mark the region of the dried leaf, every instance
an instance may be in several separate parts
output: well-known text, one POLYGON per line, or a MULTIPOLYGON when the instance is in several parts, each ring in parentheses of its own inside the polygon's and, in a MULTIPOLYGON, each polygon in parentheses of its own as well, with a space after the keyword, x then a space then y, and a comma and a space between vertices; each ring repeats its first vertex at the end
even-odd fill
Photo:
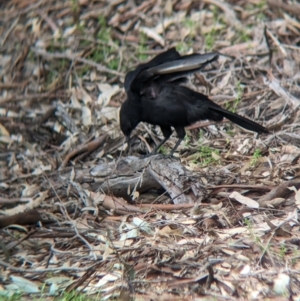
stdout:
POLYGON ((277 295, 281 295, 288 296, 289 294, 290 281, 290 277, 287 275, 282 273, 278 275, 277 278, 274 279, 274 290, 277 295))
POLYGON ((92 119, 92 114, 90 108, 86 107, 88 106, 83 106, 82 109, 82 123, 86 126, 92 125, 93 124, 92 119))
POLYGON ((98 95, 97 103, 104 108, 108 105, 110 101, 112 96, 116 95, 120 90, 119 86, 116 85, 112 86, 108 84, 104 83, 98 84, 99 91, 101 92, 99 96, 98 95))
POLYGON ((8 137, 8 139, 10 135, 7 129, 0 123, 0 137, 3 138, 3 136, 8 137))
POLYGON ((39 285, 35 282, 29 280, 22 277, 18 276, 11 275, 10 277, 13 283, 22 291, 28 293, 38 293, 40 292, 39 285))
POLYGON ((259 203, 250 198, 246 197, 235 191, 229 195, 229 197, 234 199, 242 204, 243 204, 249 207, 250 208, 259 208, 259 203))
POLYGON ((155 31, 155 29, 148 28, 146 27, 140 27, 140 32, 144 33, 146 35, 157 42, 158 43, 163 47, 164 47, 165 43, 164 39, 155 31))

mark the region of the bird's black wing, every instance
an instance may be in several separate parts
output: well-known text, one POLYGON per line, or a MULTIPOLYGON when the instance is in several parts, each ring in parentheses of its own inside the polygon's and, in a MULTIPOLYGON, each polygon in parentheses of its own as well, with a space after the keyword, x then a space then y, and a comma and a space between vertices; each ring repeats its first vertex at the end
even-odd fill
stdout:
POLYGON ((141 64, 134 70, 127 73, 125 77, 124 85, 126 93, 131 89, 132 84, 144 70, 150 69, 162 64, 181 58, 180 54, 176 51, 175 47, 174 47, 156 56, 151 60, 147 63, 141 64))
POLYGON ((125 89, 127 93, 130 90, 136 93, 141 94, 144 90, 149 88, 155 80, 155 84, 161 86, 168 82, 169 82, 183 78, 183 81, 187 75, 201 70, 206 65, 216 60, 219 55, 217 52, 213 52, 204 54, 194 54, 182 56, 173 48, 157 56, 147 63, 139 66, 133 71, 129 72, 126 76, 125 81, 125 89))
POLYGON ((193 72, 197 71, 202 68, 209 63, 213 62, 218 58, 219 54, 216 52, 210 52, 212 53, 200 54, 194 54, 183 56, 177 59, 170 62, 166 62, 162 64, 149 68, 143 72, 140 76, 144 75, 149 77, 157 75, 173 74, 182 73, 187 74, 184 72, 193 72))
POLYGON ((149 87, 152 82, 159 89, 167 82, 176 82, 178 84, 186 82, 188 75, 193 73, 198 72, 202 69, 208 64, 218 59, 219 55, 217 52, 212 52, 205 54, 194 54, 183 56, 181 58, 174 61, 165 63, 160 65, 146 70, 139 76, 140 82, 144 82, 144 86, 149 87))

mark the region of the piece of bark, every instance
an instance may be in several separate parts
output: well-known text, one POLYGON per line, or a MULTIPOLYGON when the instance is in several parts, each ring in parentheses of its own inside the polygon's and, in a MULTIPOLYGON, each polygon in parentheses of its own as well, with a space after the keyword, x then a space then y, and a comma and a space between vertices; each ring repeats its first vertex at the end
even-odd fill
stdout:
MULTIPOLYGON (((201 175, 188 171, 178 160, 159 155, 143 158, 139 158, 132 156, 125 157, 115 161, 98 165, 90 169, 76 170, 73 181, 82 184, 86 183, 84 188, 94 192, 100 191, 106 194, 118 197, 122 197, 127 200, 131 200, 130 196, 135 190, 140 194, 150 190, 163 191, 163 188, 168 192, 175 204, 192 204, 202 199, 205 192, 204 186, 201 186, 201 175)), ((59 192, 61 196, 66 192, 66 187, 71 176, 71 169, 66 169, 51 175, 54 190, 63 189, 59 192)))
POLYGON ((106 164, 99 165, 91 169, 90 173, 97 182, 90 186, 93 191, 102 191, 105 193, 112 194, 115 196, 122 197, 128 200, 128 196, 136 189, 140 193, 150 190, 157 190, 162 189, 161 185, 150 174, 148 166, 151 159, 151 157, 147 158, 139 158, 132 156, 129 156, 121 159, 119 161, 106 164))
POLYGON ((110 176, 108 180, 101 185, 101 189, 105 192, 113 189, 114 195, 118 195, 125 198, 128 191, 132 192, 135 188, 140 193, 144 192, 151 189, 159 189, 162 187, 166 190, 173 200, 174 204, 193 204, 203 197, 205 189, 200 183, 200 177, 196 177, 193 173, 189 171, 176 159, 158 155, 147 158, 127 157, 120 160, 116 166, 109 165, 107 168, 101 167, 94 168, 90 173, 95 176, 98 175, 106 176, 113 173, 118 176, 114 179, 110 176))
POLYGON ((158 156, 153 160, 151 160, 150 173, 162 187, 166 190, 173 200, 174 204, 193 204, 197 201, 201 200, 204 196, 205 190, 204 186, 200 182, 200 177, 195 177, 195 174, 189 171, 177 160, 173 158, 167 158, 163 156, 158 156))
POLYGON ((13 224, 24 225, 31 225, 43 220, 40 214, 37 210, 29 210, 24 212, 9 216, 4 216, 0 217, 0 228, 3 228, 13 224))
POLYGON ((261 197, 260 198, 258 201, 261 207, 268 205, 268 202, 276 198, 285 198, 289 196, 289 195, 294 192, 288 187, 293 187, 293 186, 298 190, 300 187, 300 181, 298 180, 291 180, 293 181, 289 181, 281 183, 280 185, 274 188, 268 193, 261 197))
POLYGON ((300 4, 294 3, 284 3, 283 1, 275 0, 268 0, 267 2, 270 7, 274 9, 278 9, 278 10, 282 11, 282 10, 290 14, 292 14, 296 16, 299 16, 300 14, 300 4))

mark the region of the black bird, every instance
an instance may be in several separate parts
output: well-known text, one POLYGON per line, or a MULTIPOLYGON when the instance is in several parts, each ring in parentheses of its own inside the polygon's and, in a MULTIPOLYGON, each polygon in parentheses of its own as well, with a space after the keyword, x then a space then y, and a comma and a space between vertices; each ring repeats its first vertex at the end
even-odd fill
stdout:
POLYGON ((173 155, 175 151, 185 136, 186 133, 184 127, 192 124, 200 120, 207 120, 220 121, 225 117, 231 121, 244 128, 259 133, 268 133, 267 129, 259 124, 239 115, 226 110, 210 100, 206 95, 196 92, 182 85, 187 80, 186 76, 191 73, 197 72, 206 65, 218 58, 218 53, 214 52, 203 54, 194 54, 182 56, 173 48, 158 55, 147 63, 139 65, 134 71, 131 71, 126 75, 124 84, 127 95, 127 99, 122 105, 120 112, 120 127, 125 136, 129 147, 130 135, 133 129, 137 126, 139 122, 145 122, 155 125, 159 125, 164 136, 164 140, 154 149, 153 154, 168 140, 172 133, 171 127, 174 128, 179 139, 169 155, 173 155))

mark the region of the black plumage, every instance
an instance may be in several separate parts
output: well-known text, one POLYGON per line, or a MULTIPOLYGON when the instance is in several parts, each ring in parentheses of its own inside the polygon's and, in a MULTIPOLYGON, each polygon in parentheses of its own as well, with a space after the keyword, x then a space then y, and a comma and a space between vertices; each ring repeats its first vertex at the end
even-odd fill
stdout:
POLYGON ((175 146, 170 153, 172 155, 185 136, 185 131, 184 127, 201 120, 207 120, 220 121, 225 117, 231 121, 244 128, 259 133, 269 133, 266 128, 253 121, 224 109, 212 101, 205 95, 192 90, 183 85, 186 80, 187 75, 198 71, 210 62, 215 61, 218 57, 218 53, 214 52, 203 54, 194 54, 182 56, 173 48, 155 57, 147 63, 139 65, 134 71, 131 71, 126 75, 124 84, 127 95, 127 99, 122 105, 120 112, 120 127, 126 138, 129 146, 130 134, 139 122, 146 122, 155 125, 159 125, 164 136, 164 140, 154 149, 153 153, 156 153, 160 146, 168 140, 172 133, 172 127, 174 128, 179 138, 175 146))

